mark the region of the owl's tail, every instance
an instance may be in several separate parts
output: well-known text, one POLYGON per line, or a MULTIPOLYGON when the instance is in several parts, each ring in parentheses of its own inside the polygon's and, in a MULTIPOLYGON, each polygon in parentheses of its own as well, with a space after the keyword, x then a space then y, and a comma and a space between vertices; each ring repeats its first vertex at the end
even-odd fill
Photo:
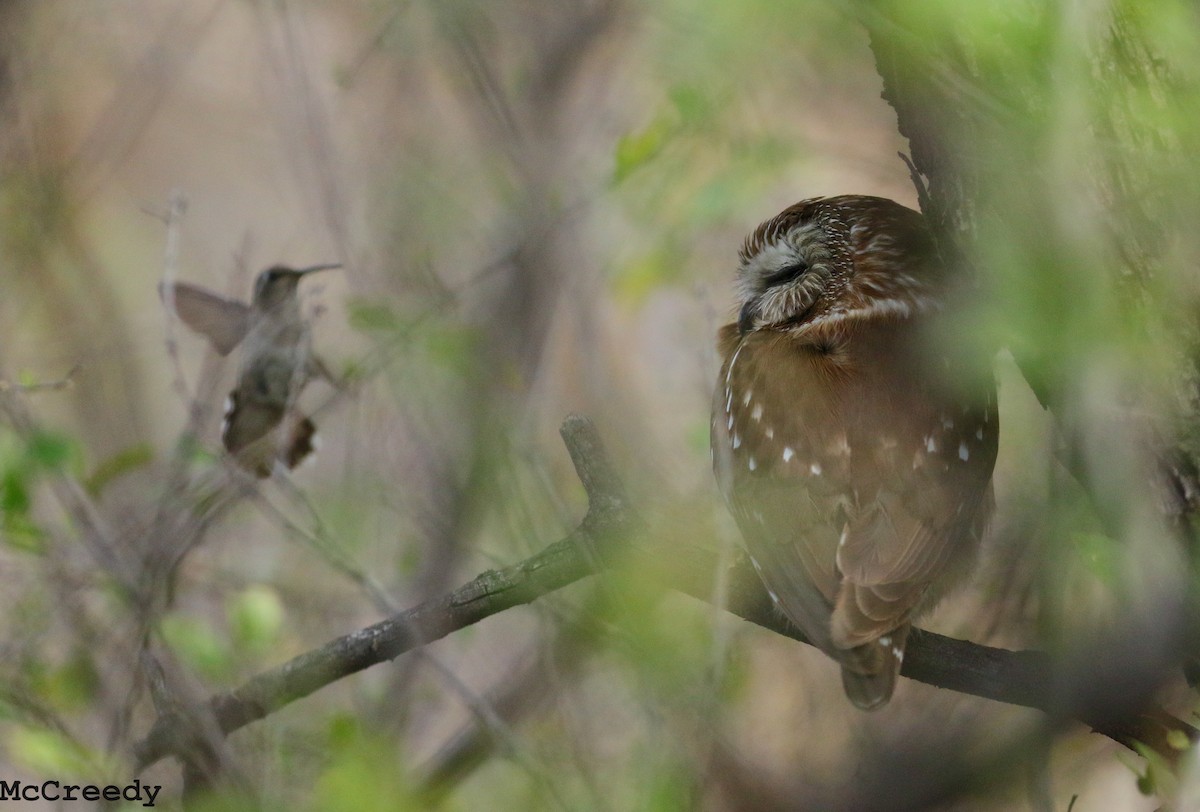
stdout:
POLYGON ((893 694, 911 625, 905 624, 872 642, 839 652, 844 691, 852 703, 861 710, 875 710, 887 704, 893 694))

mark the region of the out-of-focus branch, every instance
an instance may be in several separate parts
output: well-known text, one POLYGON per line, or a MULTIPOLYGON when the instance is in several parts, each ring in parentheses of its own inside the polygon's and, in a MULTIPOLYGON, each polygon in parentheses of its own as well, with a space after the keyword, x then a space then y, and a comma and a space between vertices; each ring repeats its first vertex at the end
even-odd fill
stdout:
MULTIPOLYGON (((668 561, 661 548, 639 539, 640 523, 604 450, 595 426, 586 417, 570 416, 560 430, 589 499, 589 512, 570 535, 516 565, 485 572, 456 590, 366 628, 334 640, 254 678, 233 692, 212 697, 208 705, 220 730, 226 735, 342 678, 390 659, 510 608, 527 603, 596 572, 596 567, 651 570, 663 585, 708 602, 718 560, 715 553, 696 546, 673 545, 668 561)), ((1041 709, 1060 717, 1070 705, 1056 692, 1058 674, 1050 657, 1044 653, 998 649, 915 629, 908 644, 902 675, 928 684, 1006 703, 1041 709)), ((1109 718, 1081 709, 1077 718, 1130 749, 1138 741, 1173 760, 1179 750, 1168 741, 1182 734, 1191 742, 1200 738, 1200 731, 1156 708, 1109 718)), ((802 642, 809 642, 777 615, 747 562, 739 560, 731 566, 727 609, 742 618, 802 642)), ((172 753, 181 720, 169 714, 160 718, 146 737, 134 746, 133 757, 139 771, 172 753)))

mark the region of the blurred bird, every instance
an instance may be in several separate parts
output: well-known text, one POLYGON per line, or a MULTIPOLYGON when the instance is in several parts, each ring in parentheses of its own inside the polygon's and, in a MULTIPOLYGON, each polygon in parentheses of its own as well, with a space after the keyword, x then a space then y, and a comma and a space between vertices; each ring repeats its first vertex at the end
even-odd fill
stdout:
POLYGON ((301 312, 297 285, 306 274, 342 267, 338 264, 324 264, 296 270, 282 266, 269 267, 257 276, 250 304, 229 299, 197 286, 180 282, 159 287, 164 300, 187 326, 208 338, 218 353, 225 356, 240 344, 241 355, 236 384, 228 398, 220 436, 225 447, 242 467, 260 477, 268 477, 277 459, 292 469, 314 450, 315 426, 311 419, 297 411, 294 404, 306 383, 313 377, 333 378, 311 350, 310 325, 301 312))

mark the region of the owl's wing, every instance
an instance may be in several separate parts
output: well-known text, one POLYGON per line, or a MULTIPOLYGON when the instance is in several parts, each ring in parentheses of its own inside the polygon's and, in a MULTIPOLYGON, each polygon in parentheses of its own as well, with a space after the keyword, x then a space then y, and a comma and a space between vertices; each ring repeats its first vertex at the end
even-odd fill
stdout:
POLYGON ((788 618, 820 648, 831 651, 830 618, 838 592, 839 578, 835 568, 835 553, 840 531, 848 514, 849 464, 845 427, 811 351, 800 351, 780 333, 757 331, 740 340, 734 327, 725 327, 720 336, 720 348, 725 359, 713 400, 712 443, 717 480, 742 533, 746 546, 765 585, 788 618))
POLYGON ((789 619, 826 651, 856 649, 900 629, 946 569, 963 563, 961 535, 981 532, 995 448, 992 402, 947 414, 952 399, 915 380, 906 366, 888 353, 892 337, 881 333, 881 346, 869 348, 885 369, 865 369, 861 359, 840 359, 825 349, 789 340, 784 332, 758 331, 738 342, 736 330, 725 330, 720 340, 726 362, 713 397, 714 462, 723 491, 764 580, 789 619))
MULTIPOLYGON (((918 392, 890 422, 895 442, 881 443, 867 459, 856 461, 857 502, 837 551, 837 567, 843 579, 833 618, 833 638, 840 647, 860 646, 907 619, 914 607, 939 596, 926 594, 946 570, 968 565, 991 512, 990 474, 997 454, 994 406, 990 397, 968 406, 953 406, 932 391, 918 392)), ((889 428, 878 425, 872 432, 886 438, 889 428)))
POLYGON ((244 303, 222 297, 197 286, 182 282, 177 282, 170 285, 160 284, 160 296, 173 307, 180 319, 192 329, 208 338, 220 355, 228 355, 246 335, 250 322, 250 307, 244 303))

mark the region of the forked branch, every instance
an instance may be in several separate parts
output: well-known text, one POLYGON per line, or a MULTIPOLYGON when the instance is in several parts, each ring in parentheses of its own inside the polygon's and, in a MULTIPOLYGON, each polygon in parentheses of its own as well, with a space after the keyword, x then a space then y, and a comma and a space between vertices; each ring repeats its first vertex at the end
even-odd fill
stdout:
MULTIPOLYGON (((589 499, 589 510, 576 530, 528 559, 503 569, 486 571, 457 590, 321 646, 253 678, 234 691, 212 697, 207 706, 221 732, 229 734, 325 686, 518 605, 526 604, 607 567, 651 567, 662 574, 663 586, 710 602, 717 554, 699 547, 672 548, 669 567, 664 567, 662 549, 640 538, 640 523, 606 454, 594 424, 584 417, 569 416, 560 430, 589 499)), ((902 675, 935 686, 1011 704, 1041 709, 1057 717, 1071 715, 1128 748, 1139 742, 1174 760, 1180 734, 1195 742, 1198 730, 1145 702, 1145 708, 1113 715, 1086 709, 1067 710, 1052 658, 1040 652, 1002 650, 915 629, 908 644, 902 675)), ((731 564, 727 610, 739 617, 802 642, 807 641, 776 614, 746 560, 731 564)), ((138 772, 176 751, 186 719, 168 715, 159 718, 148 735, 134 746, 133 754, 138 772)))

